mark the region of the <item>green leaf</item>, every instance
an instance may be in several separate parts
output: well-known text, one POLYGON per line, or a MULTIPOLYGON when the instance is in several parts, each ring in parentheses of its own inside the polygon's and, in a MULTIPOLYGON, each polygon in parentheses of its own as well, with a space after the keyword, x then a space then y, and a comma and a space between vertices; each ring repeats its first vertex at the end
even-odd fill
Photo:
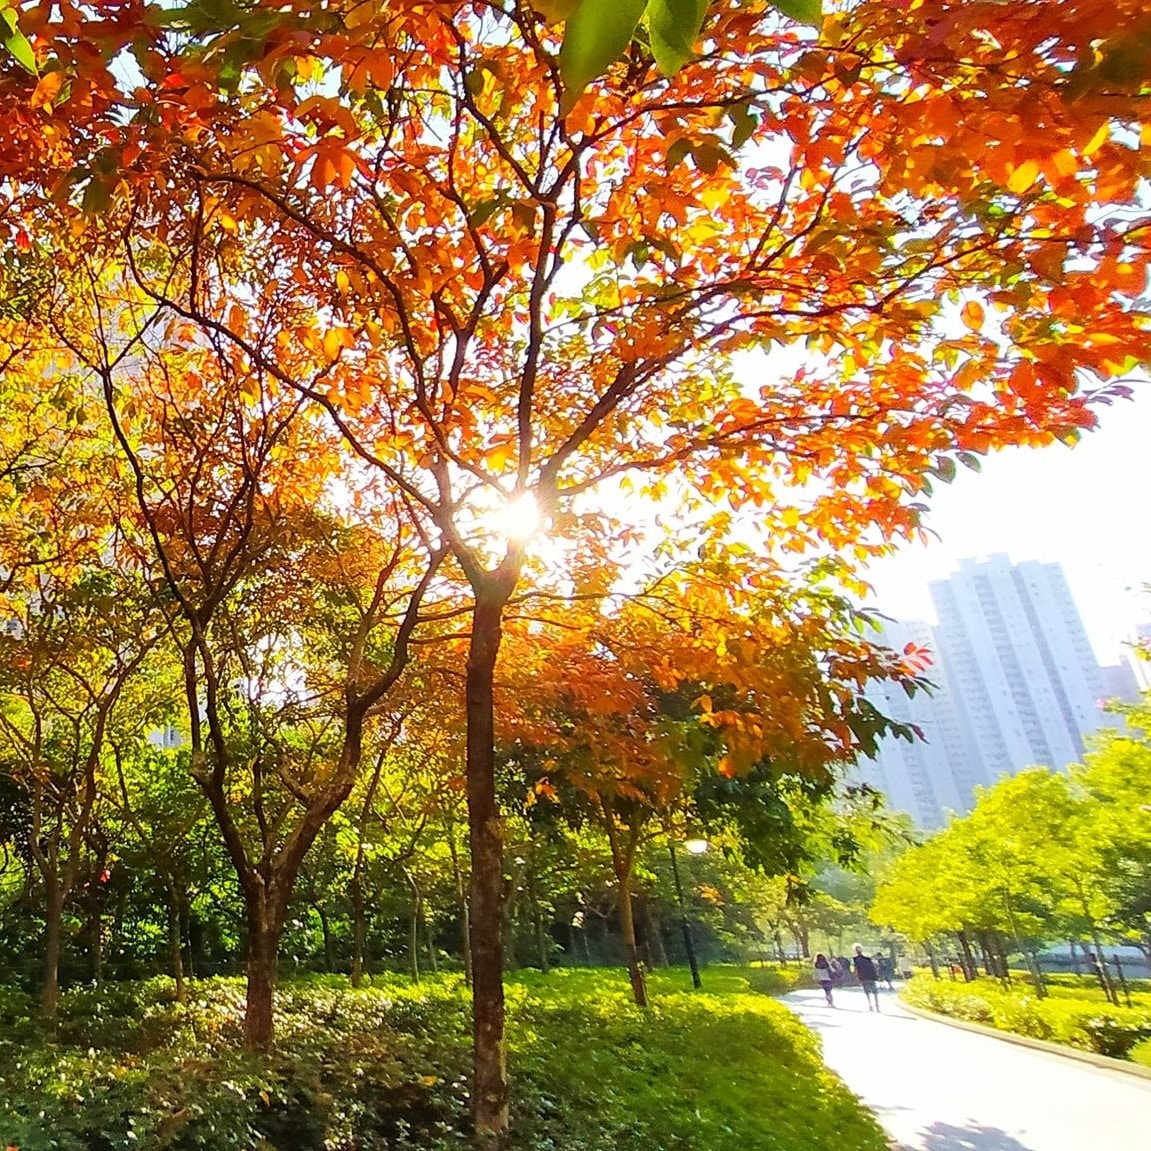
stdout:
POLYGON ((670 173, 692 152, 692 141, 686 137, 681 137, 672 143, 667 151, 665 163, 666 171, 670 173))
POLYGON ((94 177, 88 183, 83 194, 81 204, 82 211, 87 215, 100 215, 109 208, 111 201, 112 187, 110 183, 94 177))
POLYGON ((647 5, 647 0, 581 0, 566 25, 564 39, 559 56, 559 66, 565 89, 561 112, 566 115, 574 105, 585 87, 604 72, 626 49, 647 5))
POLYGON ((704 140, 693 145, 692 155, 697 167, 706 174, 710 175, 715 173, 721 165, 732 167, 736 166, 735 158, 720 144, 712 140, 704 140))
POLYGON ((39 75, 34 53, 29 42, 17 26, 18 14, 13 8, 5 8, 0 14, 8 30, 0 33, 5 47, 13 58, 27 71, 35 76, 39 75))
POLYGON ((733 148, 738 150, 751 138, 759 124, 758 118, 747 104, 739 104, 728 110, 728 115, 733 125, 733 130, 731 142, 733 148))
POLYGON ((651 48, 657 64, 664 76, 672 76, 695 57, 694 46, 707 11, 707 0, 649 0, 647 11, 651 48))
POLYGON ((478 227, 487 222, 491 217, 505 202, 503 196, 498 196, 477 203, 468 214, 468 222, 471 226, 478 227))
POLYGON ((822 26, 823 17, 822 0, 771 0, 772 5, 781 13, 802 24, 817 28, 822 26))
POLYGON ((931 473, 943 482, 949 484, 953 482, 957 473, 957 465, 953 458, 946 456, 937 457, 935 466, 929 469, 931 473))

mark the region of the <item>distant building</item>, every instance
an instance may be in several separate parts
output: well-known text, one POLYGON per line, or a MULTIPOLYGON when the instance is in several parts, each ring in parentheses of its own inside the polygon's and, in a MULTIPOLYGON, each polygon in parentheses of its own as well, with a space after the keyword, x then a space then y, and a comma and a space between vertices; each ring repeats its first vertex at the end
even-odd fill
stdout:
POLYGON ((185 741, 180 731, 175 726, 167 726, 160 729, 154 729, 147 734, 147 741, 154 746, 166 750, 172 750, 180 748, 185 741))
MULTIPOLYGON (((919 827, 932 828, 944 825, 948 811, 965 809, 970 786, 961 787, 963 750, 946 669, 937 661, 926 674, 935 687, 932 693, 921 692, 910 698, 898 685, 885 685, 883 689, 868 692, 869 699, 884 715, 904 723, 915 724, 924 732, 925 740, 886 739, 882 742, 879 756, 874 760, 860 760, 858 776, 884 793, 891 808, 908 812, 919 827)), ((884 623, 878 642, 898 651, 910 643, 937 653, 938 649, 932 627, 924 621, 897 621, 884 623)))
POLYGON ((1130 662, 1122 660, 1118 664, 1100 667, 1103 682, 1104 698, 1108 700, 1115 700, 1122 703, 1133 703, 1139 701, 1141 690, 1135 671, 1130 662))
POLYGON ((908 811, 922 827, 939 826, 948 810, 967 811, 973 803, 973 789, 1036 764, 1062 768, 1083 758, 1084 737, 1104 726, 1117 726, 1123 721, 1102 711, 1103 700, 1137 698, 1137 684, 1127 663, 1105 669, 1098 666, 1060 565, 1034 562, 1013 565, 1005 554, 996 554, 983 561, 963 560, 956 574, 929 585, 940 623, 933 629, 922 623, 897 623, 884 628, 884 643, 901 648, 907 637, 932 649, 936 661, 927 676, 939 686, 933 696, 905 702, 884 697, 893 718, 907 718, 921 726, 928 740, 926 748, 912 748, 898 740, 885 740, 875 764, 861 763, 858 774, 886 792, 893 807, 908 811))

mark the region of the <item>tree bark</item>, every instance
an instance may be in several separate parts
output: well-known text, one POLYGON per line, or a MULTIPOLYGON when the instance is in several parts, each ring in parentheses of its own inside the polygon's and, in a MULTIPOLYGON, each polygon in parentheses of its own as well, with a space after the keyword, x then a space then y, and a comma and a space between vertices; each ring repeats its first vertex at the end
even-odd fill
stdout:
POLYGON ((366 937, 365 909, 361 886, 358 880, 353 880, 350 893, 351 897, 353 936, 351 975, 351 986, 358 989, 362 983, 364 967, 364 953, 366 937))
POLYGON ((652 905, 650 899, 645 899, 642 904, 644 921, 645 935, 650 962, 653 968, 665 968, 669 965, 660 923, 652 909, 652 905))
POLYGON ((456 890, 458 911, 460 920, 461 947, 466 987, 473 987, 470 930, 470 917, 468 897, 460 868, 454 835, 454 829, 450 829, 448 842, 451 856, 456 890))
POLYGON ((274 993, 278 971, 278 953, 282 924, 261 890, 252 901, 248 916, 249 938, 248 942, 246 1002, 244 1024, 244 1047, 248 1052, 261 1053, 270 1051, 274 1041, 274 993))
POLYGON ((939 981, 940 976, 937 958, 933 947, 929 942, 924 944, 934 978, 939 981))
POLYGON ((181 914, 179 905, 174 895, 169 893, 167 913, 168 921, 168 943, 170 972, 174 980, 176 1001, 183 1003, 186 998, 186 989, 184 977, 183 948, 181 933, 181 914))
POLYGON ((62 933, 63 892, 55 876, 46 877, 45 890, 45 924, 43 973, 44 979, 41 994, 41 1009, 45 1019, 54 1020, 59 1006, 59 967, 62 933))
POLYGON ((620 928, 634 1001, 639 1007, 646 1007, 648 1003, 646 984, 637 946, 631 892, 630 869, 618 878, 620 928))
POLYGON ((985 975, 990 978, 994 978, 997 974, 996 967, 988 935, 986 932, 979 932, 979 944, 980 950, 983 960, 985 975))
POLYGON ((409 959, 410 971, 414 982, 419 983, 421 975, 419 957, 420 935, 420 928, 422 916, 422 894, 418 885, 408 869, 404 867, 403 874, 412 892, 413 902, 410 912, 409 921, 409 959))
POLYGON ((503 971, 502 874, 502 828, 495 786, 494 674, 501 637, 501 618, 505 598, 477 592, 466 671, 466 744, 469 838, 471 855, 470 932, 473 985, 473 1079, 471 1104, 474 1131, 480 1143, 495 1144, 508 1127, 503 971))
POLYGON ((966 930, 960 930, 955 932, 962 951, 965 981, 971 981, 977 978, 978 972, 966 930))
POLYGON ((1092 923, 1092 939, 1094 944, 1097 963, 1098 977, 1107 998, 1115 1006, 1119 1006, 1119 999, 1107 969, 1102 942, 1098 933, 1098 929, 1092 923))
POLYGON ((530 900, 537 945, 538 956, 542 973, 546 975, 550 973, 550 944, 533 878, 531 882, 530 893, 530 900))
POLYGON ((320 920, 323 942, 325 965, 325 971, 330 974, 335 971, 335 960, 333 943, 329 918, 321 905, 317 903, 313 905, 320 920))

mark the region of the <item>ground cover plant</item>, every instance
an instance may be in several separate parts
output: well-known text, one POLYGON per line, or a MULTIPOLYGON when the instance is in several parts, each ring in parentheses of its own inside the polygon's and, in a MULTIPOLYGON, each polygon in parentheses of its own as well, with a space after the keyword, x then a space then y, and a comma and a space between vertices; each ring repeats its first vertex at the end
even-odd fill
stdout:
MULTIPOLYGON (((1130 1059, 1151 1036, 1151 994, 1137 990, 1132 995, 1132 1006, 1116 1006, 1104 1001, 1097 986, 1093 998, 1085 986, 1071 987, 1062 981, 1049 984, 1047 997, 1041 999, 1028 983, 1016 980, 1008 987, 996 980, 980 978, 970 982, 945 982, 920 974, 903 989, 903 997, 910 1005, 967 1021, 1120 1059, 1130 1059)), ((1138 1062, 1146 1057, 1141 1049, 1138 1062)))
MULTIPOLYGON (((467 992, 457 975, 420 981, 397 976, 376 977, 370 987, 354 990, 342 976, 287 983, 277 996, 278 1051, 271 1057, 252 1057, 242 1051, 244 990, 240 979, 221 978, 189 982, 187 1002, 176 1003, 162 979, 65 992, 56 1030, 42 1030, 31 999, 6 988, 0 998, 0 1142, 27 1151, 360 1151, 469 1148, 466 1078, 470 1045, 467 992)), ((751 988, 747 977, 772 988, 791 980, 765 969, 708 969, 704 993, 692 992, 686 972, 660 972, 652 979, 653 1001, 645 1012, 633 1006, 623 972, 576 970, 521 974, 509 986, 512 1080, 516 1087, 509 1151, 601 1151, 626 1145, 652 1151, 729 1151, 750 1147, 768 1151, 879 1150, 885 1145, 878 1127, 819 1059, 817 1040, 784 1008, 751 988)))

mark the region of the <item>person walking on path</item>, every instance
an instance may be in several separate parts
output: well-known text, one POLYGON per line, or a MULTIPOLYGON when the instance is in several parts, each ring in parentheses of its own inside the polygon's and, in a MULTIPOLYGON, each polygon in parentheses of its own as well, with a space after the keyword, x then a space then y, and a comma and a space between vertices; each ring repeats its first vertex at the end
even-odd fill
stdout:
POLYGON ((824 954, 818 953, 815 958, 813 966, 813 977, 824 993, 826 1001, 829 1006, 833 1005, 832 987, 833 983, 833 973, 830 963, 824 954))
POLYGON ((893 964, 889 957, 881 953, 877 953, 874 957, 874 961, 877 971, 878 979, 886 983, 889 990, 894 990, 892 979, 893 973, 893 964))
POLYGON ((854 962, 854 972, 864 992, 869 1011, 880 1011, 879 1003, 876 968, 873 960, 865 955, 861 944, 856 944, 854 949, 855 953, 854 962))

